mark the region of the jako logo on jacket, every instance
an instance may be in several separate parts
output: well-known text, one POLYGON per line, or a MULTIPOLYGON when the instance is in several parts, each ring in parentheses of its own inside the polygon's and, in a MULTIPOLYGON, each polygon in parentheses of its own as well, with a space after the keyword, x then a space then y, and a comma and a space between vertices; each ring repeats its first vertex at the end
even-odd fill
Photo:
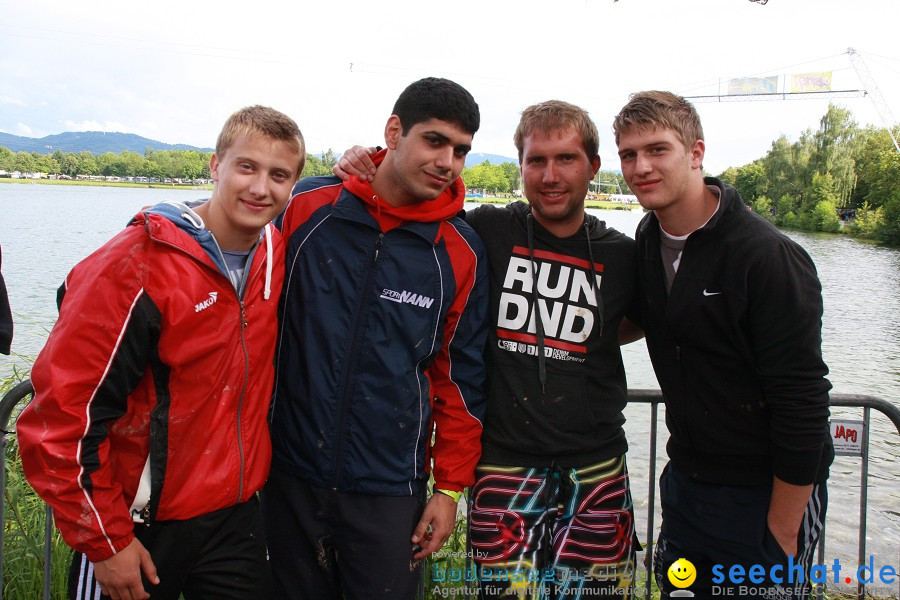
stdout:
POLYGON ((209 307, 216 302, 218 293, 214 291, 208 294, 208 298, 195 305, 195 312, 199 312, 209 307))

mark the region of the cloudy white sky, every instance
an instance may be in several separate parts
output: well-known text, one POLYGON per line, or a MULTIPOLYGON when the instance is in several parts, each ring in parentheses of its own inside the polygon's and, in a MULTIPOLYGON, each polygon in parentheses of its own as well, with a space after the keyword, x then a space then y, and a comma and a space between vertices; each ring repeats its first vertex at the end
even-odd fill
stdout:
MULTIPOLYGON (((894 116, 900 118, 900 44, 897 37, 900 3, 883 0, 770 0, 764 5, 746 0, 461 0, 455 2, 338 0, 330 2, 159 0, 153 2, 34 0, 4 3, 0 25, 0 131, 33 137, 68 131, 95 130, 132 132, 165 142, 211 147, 225 117, 241 106, 258 103, 272 105, 297 119, 312 152, 381 142, 384 123, 396 97, 410 81, 430 75, 452 78, 469 89, 481 106, 482 126, 472 151, 516 156, 511 139, 521 109, 550 97, 568 100, 588 109, 600 127, 603 167, 619 168, 609 124, 631 93, 644 89, 669 89, 687 96, 713 94, 731 78, 833 71, 833 89, 861 89, 861 84, 846 54, 849 46, 859 51, 894 116)), ((706 130, 706 169, 714 173, 761 157, 780 133, 795 141, 804 129, 816 127, 829 100, 697 103, 706 130)), ((831 100, 850 109, 859 123, 882 124, 868 97, 831 100)))

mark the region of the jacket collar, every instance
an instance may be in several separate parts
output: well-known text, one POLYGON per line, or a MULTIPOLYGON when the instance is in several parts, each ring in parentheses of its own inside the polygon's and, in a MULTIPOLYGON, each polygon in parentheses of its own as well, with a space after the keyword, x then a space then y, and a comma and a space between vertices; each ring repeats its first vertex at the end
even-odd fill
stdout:
MULTIPOLYGON (((345 187, 340 193, 333 206, 331 213, 334 217, 359 223, 381 232, 382 228, 376 219, 371 213, 363 200, 351 192, 345 187)), ((440 221, 428 222, 421 222, 407 221, 396 228, 416 234, 432 245, 436 244, 439 229, 440 221)))

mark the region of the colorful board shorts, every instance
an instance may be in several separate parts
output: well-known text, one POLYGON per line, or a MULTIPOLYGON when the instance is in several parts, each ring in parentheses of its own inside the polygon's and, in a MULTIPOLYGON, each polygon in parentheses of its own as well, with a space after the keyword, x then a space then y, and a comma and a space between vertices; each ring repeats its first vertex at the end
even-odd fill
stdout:
POLYGON ((624 455, 580 468, 539 467, 512 467, 482 464, 476 468, 476 481, 471 494, 469 539, 477 571, 482 598, 579 599, 611 597, 631 598, 636 552, 639 547, 634 531, 633 507, 624 455))

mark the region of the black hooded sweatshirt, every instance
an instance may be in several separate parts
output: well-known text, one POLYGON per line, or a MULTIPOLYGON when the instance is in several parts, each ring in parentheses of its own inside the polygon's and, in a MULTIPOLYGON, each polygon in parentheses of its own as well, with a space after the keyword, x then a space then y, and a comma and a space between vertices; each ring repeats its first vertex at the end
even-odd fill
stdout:
POLYGON ((466 214, 466 219, 486 244, 490 265, 490 328, 486 358, 488 370, 488 407, 484 425, 482 462, 490 464, 541 467, 555 465, 562 468, 581 467, 623 454, 627 449, 622 411, 626 403, 627 384, 617 336, 620 320, 636 306, 635 241, 588 214, 582 227, 569 238, 557 238, 534 220, 529 204, 517 202, 505 207, 486 205, 466 214), (533 306, 540 305, 541 320, 535 321, 533 306))

